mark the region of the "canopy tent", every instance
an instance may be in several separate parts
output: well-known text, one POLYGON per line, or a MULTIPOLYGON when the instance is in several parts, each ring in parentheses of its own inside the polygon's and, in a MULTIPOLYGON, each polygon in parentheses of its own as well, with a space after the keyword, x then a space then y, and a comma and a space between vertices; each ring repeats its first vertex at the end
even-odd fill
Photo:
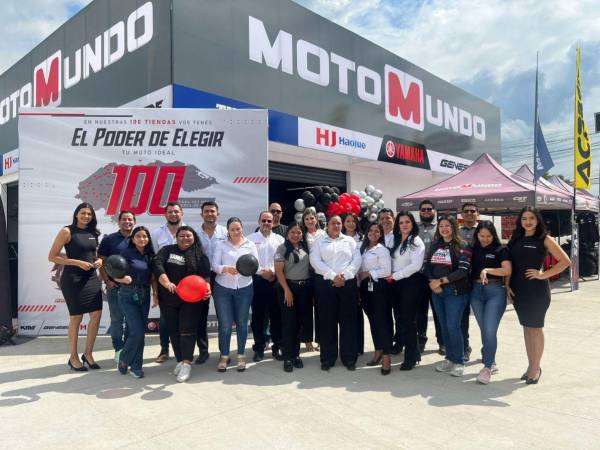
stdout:
POLYGON ((433 202, 437 209, 459 209, 464 203, 475 202, 480 210, 498 213, 521 209, 524 205, 534 205, 534 194, 536 198, 536 205, 541 209, 570 209, 572 205, 571 195, 543 186, 534 187, 533 183, 513 174, 498 163, 488 154, 484 153, 476 161, 463 171, 437 184, 397 199, 397 209, 416 209, 422 200, 429 200, 433 202))
MULTIPOLYGON (((599 199, 587 191, 582 189, 577 189, 576 202, 576 208, 577 210, 598 212, 600 209, 600 203, 599 199)), ((563 189, 573 195, 573 187, 566 182, 562 179, 555 175, 553 175, 549 180, 550 183, 563 189)))

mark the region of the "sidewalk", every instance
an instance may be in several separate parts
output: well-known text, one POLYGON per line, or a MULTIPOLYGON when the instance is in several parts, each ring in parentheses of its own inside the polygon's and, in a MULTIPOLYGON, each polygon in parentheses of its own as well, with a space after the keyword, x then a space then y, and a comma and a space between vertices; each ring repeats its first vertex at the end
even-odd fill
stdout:
MULTIPOLYGON (((223 375, 215 371, 218 357, 216 338, 210 341, 211 357, 205 365, 193 367, 191 380, 179 385, 172 374, 173 358, 161 366, 151 362, 159 349, 157 336, 147 339, 145 379, 122 376, 115 370, 110 339, 104 336, 98 339, 95 356, 103 370, 78 374, 67 370, 66 338, 19 339, 20 346, 0 348, 0 432, 4 449, 73 447, 150 449, 221 448, 362 448, 462 448, 600 448, 600 281, 587 281, 576 294, 555 290, 546 320, 546 351, 542 362, 543 374, 539 385, 527 386, 519 378, 527 365, 522 332, 511 306, 501 322, 497 360, 500 370, 487 387, 474 382, 481 364, 471 360, 462 379, 434 372, 434 364, 440 361, 430 322, 430 341, 420 366, 409 372, 397 371, 403 357, 395 357, 393 373, 383 378, 378 369, 363 366, 371 357, 372 344, 367 331, 367 353, 359 359, 359 369, 350 373, 339 363, 328 373, 320 371, 318 353, 304 354, 305 369, 284 373, 281 362, 266 360, 257 364, 251 363, 244 374, 231 369, 223 375)), ((479 358, 480 338, 476 320, 471 316, 471 342, 474 358, 479 358)), ((246 354, 251 358, 250 342, 246 354)))

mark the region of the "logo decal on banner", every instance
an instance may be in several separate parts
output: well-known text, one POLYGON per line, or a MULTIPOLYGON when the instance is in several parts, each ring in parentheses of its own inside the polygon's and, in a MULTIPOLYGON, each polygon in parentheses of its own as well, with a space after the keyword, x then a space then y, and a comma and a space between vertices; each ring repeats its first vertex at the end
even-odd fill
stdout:
POLYGON ((425 146, 421 144, 397 138, 386 134, 383 138, 378 158, 378 160, 398 164, 430 170, 429 160, 425 146))

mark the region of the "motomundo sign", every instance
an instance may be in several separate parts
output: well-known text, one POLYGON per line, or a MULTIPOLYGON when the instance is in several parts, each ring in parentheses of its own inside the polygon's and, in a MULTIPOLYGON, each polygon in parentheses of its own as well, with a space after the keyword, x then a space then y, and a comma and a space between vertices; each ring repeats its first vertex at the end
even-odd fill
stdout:
MULTIPOLYGON (((361 135, 402 143, 411 148, 422 148, 454 157, 453 164, 463 164, 485 152, 500 157, 500 116, 497 108, 438 78, 388 51, 292 2, 283 0, 219 0, 123 1, 95 0, 0 77, 0 153, 18 148, 15 116, 20 106, 120 106, 172 84, 173 107, 256 107, 269 109, 269 136, 271 140, 309 146, 320 149, 318 129, 337 128, 354 133, 354 138, 338 134, 336 146, 328 145, 329 152, 341 149, 369 150, 361 135), (299 136, 300 119, 316 124, 308 135, 299 136)), ((387 152, 379 153, 380 143, 375 142, 376 153, 391 154, 391 143, 387 152)))

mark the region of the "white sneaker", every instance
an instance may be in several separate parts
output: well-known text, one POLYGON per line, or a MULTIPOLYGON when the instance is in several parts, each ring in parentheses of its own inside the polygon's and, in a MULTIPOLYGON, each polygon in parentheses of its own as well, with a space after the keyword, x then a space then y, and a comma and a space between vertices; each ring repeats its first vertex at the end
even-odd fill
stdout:
POLYGON ((497 374, 499 372, 499 368, 497 367, 496 363, 493 363, 491 367, 491 374, 497 374))
POLYGON ((191 374, 191 366, 190 364, 182 363, 181 367, 177 376, 177 381, 180 382, 186 382, 189 378, 191 374))
POLYGON ((453 366, 450 372, 451 375, 455 377, 459 377, 463 376, 464 372, 464 365, 460 364, 453 364, 453 366))
POLYGON ((178 362, 175 367, 173 371, 173 374, 176 376, 180 374, 181 368, 183 364, 183 362, 178 362))
POLYGON ((435 366, 435 370, 439 372, 447 372, 453 369, 453 363, 446 359, 439 364, 435 366))
POLYGON ((482 368, 477 377, 476 380, 481 384, 487 385, 490 381, 492 373, 490 369, 485 367, 483 368, 482 368))

